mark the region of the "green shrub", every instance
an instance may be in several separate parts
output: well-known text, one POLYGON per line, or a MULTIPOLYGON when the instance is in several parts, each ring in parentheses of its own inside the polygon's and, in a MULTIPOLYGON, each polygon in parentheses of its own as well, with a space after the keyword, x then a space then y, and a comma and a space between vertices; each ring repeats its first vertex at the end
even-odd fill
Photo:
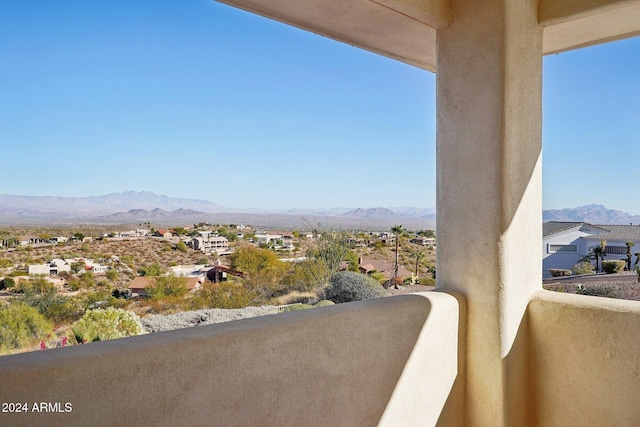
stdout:
POLYGON ((14 270, 7 275, 10 277, 15 277, 26 276, 29 274, 25 271, 27 270, 14 270))
POLYGON ((384 295, 384 288, 375 280, 363 274, 347 271, 342 271, 335 274, 331 277, 329 286, 325 290, 325 298, 336 303, 341 303, 368 299, 380 297, 384 295))
POLYGON ((118 276, 118 274, 116 270, 111 268, 106 272, 106 278, 112 281, 113 281, 117 280, 118 276))
POLYGON ((595 269, 593 265, 591 263, 587 262, 580 262, 576 264, 575 264, 572 270, 573 274, 579 275, 588 274, 593 274, 595 273, 595 269))
POLYGON ((73 291, 77 291, 82 288, 83 284, 80 280, 70 280, 68 283, 69 288, 73 291))
POLYGON ((42 276, 31 278, 31 279, 27 281, 20 281, 15 288, 15 291, 21 293, 26 293, 31 292, 37 294, 45 293, 50 291, 54 289, 54 285, 48 281, 42 276))
POLYGON ((0 352, 4 353, 8 351, 36 345, 40 340, 45 338, 54 326, 41 315, 37 309, 19 302, 4 306, 0 306, 0 352))
POLYGON ((85 311, 78 300, 74 298, 64 297, 60 297, 47 306, 44 313, 45 317, 57 324, 66 322, 70 323, 79 319, 85 311))
POLYGON ((161 266, 157 263, 155 262, 150 265, 146 267, 144 267, 138 270, 139 273, 143 276, 160 276, 164 273, 161 266))
POLYGON ((550 269, 548 270, 552 277, 559 277, 570 276, 572 273, 572 271, 567 269, 550 269))
POLYGON ((65 298, 59 295, 55 289, 51 288, 40 292, 33 289, 26 289, 21 297, 19 297, 19 301, 29 306, 37 309, 42 314, 46 316, 48 308, 52 305, 62 303, 65 298))
POLYGON ((429 277, 427 278, 421 278, 419 282, 419 284, 429 286, 436 286, 436 279, 429 277))
POLYGON ((307 304, 295 304, 283 308, 281 312, 290 312, 304 310, 314 308, 314 306, 307 304))
POLYGON ((617 273, 623 271, 626 264, 627 263, 623 260, 604 260, 606 261, 602 261, 602 266, 603 270, 606 274, 610 274, 617 273))
POLYGON ((82 287, 91 287, 95 286, 94 276, 92 272, 90 271, 85 271, 80 275, 79 279, 82 283, 82 287))
POLYGON ((618 296, 617 292, 613 289, 602 286, 589 286, 585 287, 581 284, 579 284, 576 291, 576 294, 592 296, 598 296, 612 298, 617 298, 618 296))
POLYGON ((419 281, 418 277, 411 275, 413 276, 407 277, 402 281, 403 286, 404 285, 414 285, 419 283, 419 281))
POLYGON ((82 271, 86 271, 86 264, 83 262, 72 262, 70 268, 71 266, 71 270, 75 273, 79 273, 82 271))
POLYGON ((262 302, 261 294, 258 291, 244 287, 240 284, 230 281, 225 281, 218 283, 205 283, 200 290, 198 290, 192 301, 193 308, 213 308, 234 309, 243 308, 252 305, 256 305, 262 302))
POLYGON ((94 308, 98 304, 102 304, 109 300, 112 294, 106 289, 102 289, 93 292, 89 292, 81 294, 78 299, 85 308, 94 308))
POLYGON ((321 307, 334 305, 336 304, 332 301, 328 300, 321 300, 314 305, 314 307, 321 307))
POLYGON ((148 295, 155 300, 161 300, 168 297, 180 297, 186 294, 188 291, 186 284, 188 280, 186 277, 170 276, 162 276, 154 278, 153 283, 145 289, 148 295))
POLYGON ((15 280, 9 277, 5 277, 1 282, 0 280, 0 290, 9 288, 13 288, 15 285, 15 280))
POLYGON ((88 310, 81 319, 75 322, 72 326, 73 333, 78 343, 100 341, 144 334, 144 330, 139 321, 139 317, 135 313, 111 307, 105 309, 88 310))

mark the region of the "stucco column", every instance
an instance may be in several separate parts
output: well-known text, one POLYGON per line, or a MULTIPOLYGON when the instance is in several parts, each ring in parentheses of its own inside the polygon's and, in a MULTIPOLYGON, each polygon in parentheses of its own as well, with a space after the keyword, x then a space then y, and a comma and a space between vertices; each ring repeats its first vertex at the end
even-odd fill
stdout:
POLYGON ((438 240, 437 271, 438 288, 462 293, 467 300, 466 375, 466 424, 477 426, 504 426, 525 425, 533 417, 527 406, 527 345, 525 313, 532 292, 541 287, 541 261, 539 251, 542 232, 541 217, 541 107, 542 31, 537 22, 537 0, 452 0, 452 23, 438 32, 437 61, 437 229, 438 240))

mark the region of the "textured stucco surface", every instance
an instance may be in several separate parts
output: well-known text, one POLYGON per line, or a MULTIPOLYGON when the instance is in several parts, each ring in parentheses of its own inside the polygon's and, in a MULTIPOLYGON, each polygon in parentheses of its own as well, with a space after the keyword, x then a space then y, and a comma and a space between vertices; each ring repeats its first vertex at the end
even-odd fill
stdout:
POLYGON ((531 334, 531 382, 535 392, 536 425, 541 427, 592 426, 612 427, 640 425, 640 342, 640 302, 558 293, 540 290, 530 304, 529 315, 531 334))
MULTIPOLYGON (((441 0, 350 0, 346 1, 308 0, 219 0, 225 3, 358 47, 432 71, 438 68, 436 56, 437 32, 457 20, 455 1, 441 0)), ((533 2, 536 8, 536 19, 544 28, 542 52, 548 54, 624 38, 640 34, 640 0, 540 0, 533 2)), ((532 4, 528 1, 521 1, 521 5, 532 4)))
POLYGON ((526 328, 522 324, 531 294, 541 287, 541 262, 530 254, 539 253, 541 230, 541 79, 542 31, 537 22, 537 3, 533 1, 507 0, 457 0, 452 2, 452 23, 439 31, 437 91, 437 224, 438 246, 437 267, 439 288, 461 292, 467 301, 466 410, 467 423, 479 426, 502 426, 525 425, 527 418, 527 389, 521 386, 527 383, 526 328))
POLYGON ((53 426, 109 426, 114 425, 159 426, 194 425, 254 426, 266 425, 317 426, 434 425, 439 418, 457 375, 458 329, 458 303, 454 297, 445 293, 432 292, 385 298, 188 329, 0 358, 0 402, 70 402, 74 406, 71 413, 47 414, 0 414, 0 425, 53 426))

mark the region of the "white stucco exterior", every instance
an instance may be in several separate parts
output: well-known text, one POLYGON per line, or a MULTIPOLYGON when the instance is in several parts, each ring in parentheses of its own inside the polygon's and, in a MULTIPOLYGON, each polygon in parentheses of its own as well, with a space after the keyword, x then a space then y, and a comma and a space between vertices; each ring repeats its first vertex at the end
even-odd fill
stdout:
MULTIPOLYGON (((602 239, 606 241, 605 250, 605 260, 626 260, 626 242, 633 241, 634 245, 631 250, 632 254, 640 250, 640 226, 596 225, 577 221, 573 226, 567 222, 567 228, 545 235, 543 239, 542 247, 543 269, 543 278, 551 278, 550 269, 572 269, 581 258, 589 253, 591 248, 600 244, 602 239)), ((632 265, 636 263, 637 257, 632 255, 632 265)), ((545 226, 551 224, 546 222, 545 226)))

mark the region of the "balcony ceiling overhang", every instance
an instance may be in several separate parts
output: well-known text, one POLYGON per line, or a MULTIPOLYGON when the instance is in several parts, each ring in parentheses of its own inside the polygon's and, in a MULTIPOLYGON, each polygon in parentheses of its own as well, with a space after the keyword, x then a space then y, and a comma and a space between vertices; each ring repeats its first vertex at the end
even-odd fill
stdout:
MULTIPOLYGON (((391 58, 431 71, 436 71, 436 35, 438 29, 447 26, 451 18, 449 1, 444 0, 218 0, 224 3, 391 58)), ((539 0, 539 23, 544 28, 543 43, 543 54, 555 53, 614 40, 640 35, 640 0, 539 0)))

